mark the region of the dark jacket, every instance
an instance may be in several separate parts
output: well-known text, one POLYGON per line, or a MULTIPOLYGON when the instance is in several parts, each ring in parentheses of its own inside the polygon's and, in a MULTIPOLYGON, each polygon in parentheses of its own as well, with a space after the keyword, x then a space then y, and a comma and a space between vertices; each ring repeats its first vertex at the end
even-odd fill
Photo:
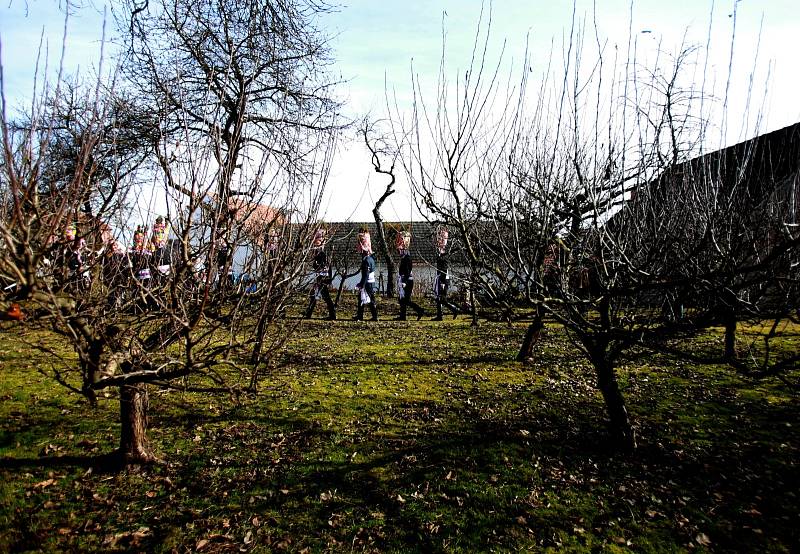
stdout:
POLYGON ((312 267, 315 272, 321 272, 325 271, 329 269, 328 265, 327 256, 324 249, 320 248, 314 255, 312 262, 312 267))
POLYGON ((413 281, 413 275, 412 271, 413 267, 413 263, 410 254, 406 253, 400 257, 400 261, 399 268, 398 272, 403 283, 408 283, 409 281, 413 281))
POLYGON ((374 273, 375 269, 375 261, 372 255, 363 255, 360 269, 361 273, 361 278, 358 286, 362 288, 366 285, 368 278, 370 273, 374 273))
POLYGON ((445 254, 441 254, 437 256, 436 267, 437 275, 439 282, 445 283, 449 281, 448 270, 448 259, 445 254))

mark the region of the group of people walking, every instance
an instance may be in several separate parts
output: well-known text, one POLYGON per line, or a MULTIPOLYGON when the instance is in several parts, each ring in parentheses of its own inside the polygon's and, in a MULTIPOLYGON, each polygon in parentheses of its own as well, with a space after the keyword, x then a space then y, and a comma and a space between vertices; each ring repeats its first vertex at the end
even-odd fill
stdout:
MULTIPOLYGON (((161 278, 170 274, 172 257, 167 248, 169 227, 164 217, 157 217, 149 237, 144 225, 137 226, 133 235, 133 246, 126 252, 112 240, 113 245, 103 266, 103 280, 114 284, 109 295, 109 302, 117 305, 127 289, 126 278, 131 276, 142 285, 157 284, 161 278)), ((327 238, 325 229, 318 229, 313 238, 311 263, 313 271, 313 279, 304 318, 311 318, 318 300, 323 300, 327 308, 327 320, 337 320, 337 310, 329 290, 332 280, 332 273, 325 247, 327 238)), ((355 287, 358 297, 357 310, 352 320, 363 320, 368 309, 371 322, 379 320, 376 298, 376 265, 369 232, 363 229, 357 236, 357 250, 361 255, 359 280, 355 287)), ((395 243, 399 256, 397 291, 399 302, 399 314, 397 320, 406 321, 410 309, 419 319, 427 313, 413 298, 415 284, 411 252, 411 232, 399 230, 395 236, 395 243)), ((448 299, 449 277, 447 253, 448 231, 442 227, 436 234, 436 272, 433 289, 436 308, 435 320, 442 320, 444 308, 456 317, 462 311, 448 299)), ((86 241, 78 236, 76 224, 70 224, 65 231, 64 265, 70 273, 70 279, 77 281, 80 275, 89 275, 85 258, 86 241)), ((217 251, 217 262, 222 276, 230 266, 230 251, 221 243, 217 251)), ((220 286, 225 281, 220 276, 220 286)))
MULTIPOLYGON (((375 272, 376 266, 369 232, 363 231, 358 234, 357 250, 361 255, 359 281, 355 286, 358 297, 357 311, 352 320, 364 320, 364 311, 368 308, 373 322, 378 320, 377 304, 375 299, 376 285, 375 272)), ((314 279, 310 290, 309 303, 304 314, 305 319, 311 318, 318 298, 324 299, 328 310, 327 320, 336 320, 336 308, 328 289, 332 279, 331 271, 325 250, 325 231, 321 229, 315 233, 312 252, 312 268, 314 272, 314 279)), ((412 299, 414 287, 413 262, 410 252, 411 232, 401 231, 396 234, 396 246, 400 258, 397 287, 400 311, 397 320, 402 321, 407 320, 409 309, 413 310, 418 320, 425 315, 425 310, 412 299)), ((459 308, 447 299, 449 284, 448 261, 446 250, 448 235, 447 229, 441 228, 437 233, 436 242, 437 250, 436 273, 434 284, 434 294, 436 302, 436 316, 432 319, 440 322, 443 318, 443 309, 447 308, 455 318, 460 312, 459 308)))

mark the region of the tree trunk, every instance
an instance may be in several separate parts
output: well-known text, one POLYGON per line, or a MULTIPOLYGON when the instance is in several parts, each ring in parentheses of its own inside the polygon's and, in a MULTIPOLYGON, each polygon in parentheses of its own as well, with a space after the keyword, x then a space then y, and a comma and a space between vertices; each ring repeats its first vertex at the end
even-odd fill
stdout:
POLYGON ((386 296, 392 297, 395 293, 395 264, 390 254, 384 230, 383 222, 378 203, 373 210, 374 219, 376 224, 378 243, 381 253, 385 261, 387 269, 387 273, 386 296))
POLYGON ((516 358, 516 361, 523 362, 531 358, 534 345, 537 343, 541 335, 541 332, 544 326, 541 315, 537 315, 531 323, 526 331, 521 347, 516 358))
MULTIPOLYGON (((373 168, 377 173, 388 176, 390 180, 386 187, 384 192, 375 204, 372 211, 376 225, 379 246, 387 266, 387 279, 386 296, 395 296, 395 267, 387 245, 380 209, 385 200, 395 192, 394 187, 396 180, 394 172, 395 162, 397 158, 396 153, 389 169, 385 169, 382 165, 380 156, 387 153, 379 144, 371 143, 369 137, 372 128, 367 117, 365 119, 361 131, 365 144, 370 152, 373 168)), ((375 142, 380 143, 380 139, 375 142)))
POLYGON ((605 331, 593 337, 585 337, 584 342, 597 375, 597 385, 603 396, 610 421, 609 429, 613 445, 625 452, 630 452, 636 449, 637 445, 635 432, 631 424, 622 394, 619 388, 615 373, 613 359, 609 354, 610 340, 609 335, 611 328, 611 305, 608 295, 604 295, 598 304, 601 326, 605 331))
POLYGON ((124 464, 136 464, 151 463, 157 460, 151 449, 146 435, 147 423, 148 397, 146 386, 142 384, 135 385, 121 385, 120 390, 120 416, 121 428, 119 453, 124 464))
POLYGON ((343 275, 338 286, 336 296, 334 301, 334 305, 337 309, 339 308, 339 304, 341 297, 342 292, 345 285, 345 276, 343 275))
POLYGON ((92 385, 100 379, 101 375, 100 365, 105 343, 101 340, 93 339, 85 347, 85 351, 77 347, 80 364, 82 368, 83 378, 83 383, 82 392, 92 406, 96 406, 97 400, 96 393, 92 385))
POLYGON ((722 303, 721 310, 722 320, 724 327, 724 356, 726 360, 732 361, 737 358, 736 345, 737 317, 736 317, 738 302, 737 296, 731 291, 726 289, 722 294, 721 303, 722 303))
POLYGON ((259 317, 257 325, 251 353, 250 363, 255 366, 261 362, 261 357, 267 326, 267 314, 263 312, 259 317))
POLYGON ((629 452, 635 450, 637 446, 635 431, 631 424, 622 393, 619 388, 612 363, 608 361, 604 355, 592 356, 592 362, 597 375, 597 385, 603 396, 610 421, 609 429, 614 444, 624 451, 629 452))
POLYGON ((736 317, 732 314, 728 314, 725 319, 724 351, 725 360, 734 360, 737 358, 736 345, 736 340, 737 322, 736 317))
POLYGON ((473 284, 475 282, 473 273, 473 278, 471 281, 469 291, 469 303, 471 311, 471 327, 475 327, 479 326, 477 305, 475 292, 475 288, 473 284))
POLYGON ((78 336, 83 339, 72 343, 78 356, 82 372, 82 392, 93 406, 96 405, 97 396, 92 385, 101 378, 101 361, 106 344, 105 341, 95 336, 93 329, 84 318, 76 318, 68 322, 67 326, 73 336, 78 336))
POLYGON ((338 309, 339 308, 339 304, 346 280, 360 273, 360 269, 350 274, 346 274, 346 269, 341 273, 341 277, 334 302, 334 306, 338 309))

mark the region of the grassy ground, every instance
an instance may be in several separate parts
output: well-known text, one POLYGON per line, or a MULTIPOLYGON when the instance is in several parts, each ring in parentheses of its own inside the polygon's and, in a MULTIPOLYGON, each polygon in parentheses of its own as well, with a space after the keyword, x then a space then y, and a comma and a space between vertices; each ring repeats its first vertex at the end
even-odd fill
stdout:
POLYGON ((0 341, 0 551, 356 551, 425 552, 544 551, 662 552, 691 551, 791 552, 800 542, 798 484, 799 400, 774 383, 746 382, 724 368, 695 366, 654 357, 625 363, 619 376, 641 439, 640 451, 626 458, 609 451, 605 437, 604 409, 590 370, 556 328, 549 328, 530 366, 512 362, 524 328, 486 323, 475 329, 462 319, 440 323, 425 321, 365 323, 312 321, 304 324, 280 363, 262 384, 262 394, 235 407, 225 398, 159 392, 151 397, 150 437, 164 464, 118 473, 101 471, 98 456, 115 448, 118 434, 116 397, 109 395, 95 410, 38 372, 47 361, 20 349, 19 333, 5 330, 0 341))

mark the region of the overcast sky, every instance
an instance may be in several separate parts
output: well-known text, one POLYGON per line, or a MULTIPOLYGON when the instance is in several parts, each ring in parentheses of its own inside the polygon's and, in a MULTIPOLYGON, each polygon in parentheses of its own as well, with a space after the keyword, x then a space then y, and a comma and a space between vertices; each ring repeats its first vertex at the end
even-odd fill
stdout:
MULTIPOLYGON (((346 81, 340 93, 347 99, 347 114, 355 119, 370 111, 375 118, 383 116, 385 84, 402 101, 409 96, 411 63, 424 85, 435 86, 442 47, 442 30, 446 32, 448 69, 452 74, 465 68, 481 9, 481 0, 405 0, 401 2, 366 0, 345 0, 339 10, 323 17, 320 24, 329 33, 337 62, 335 71, 346 81)), ((796 0, 740 0, 736 5, 736 44, 731 99, 732 121, 740 121, 747 85, 754 62, 758 63, 754 81, 758 104, 765 93, 764 84, 770 75, 764 119, 758 132, 766 132, 800 121, 800 82, 797 58, 800 43, 800 14, 796 0)), ((660 43, 665 50, 676 49, 682 40, 703 45, 710 40, 711 60, 709 71, 718 77, 727 73, 734 8, 734 0, 636 0, 633 5, 631 32, 642 45, 660 43)), ((56 0, 10 0, 0 6, 0 40, 6 99, 15 104, 30 95, 40 39, 49 51, 48 67, 57 68, 65 20, 56 0)), ((527 38, 533 70, 545 70, 553 42, 559 42, 571 23, 573 4, 570 0, 496 0, 492 7, 492 49, 496 54, 505 40, 507 63, 520 62, 527 38)), ((360 144, 345 142, 330 179, 325 219, 370 221, 372 205, 383 189, 385 181, 371 170, 369 159, 360 144)), ((78 9, 68 22, 65 68, 70 73, 91 71, 100 57, 103 1, 95 0, 94 9, 78 9)), ((576 15, 580 18, 597 18, 598 32, 611 42, 626 46, 631 8, 630 0, 577 0, 576 15)), ((402 182, 397 194, 388 200, 383 212, 386 219, 407 219, 412 216, 410 197, 402 182)), ((732 143, 753 136, 751 125, 730 125, 725 142, 732 143)))

